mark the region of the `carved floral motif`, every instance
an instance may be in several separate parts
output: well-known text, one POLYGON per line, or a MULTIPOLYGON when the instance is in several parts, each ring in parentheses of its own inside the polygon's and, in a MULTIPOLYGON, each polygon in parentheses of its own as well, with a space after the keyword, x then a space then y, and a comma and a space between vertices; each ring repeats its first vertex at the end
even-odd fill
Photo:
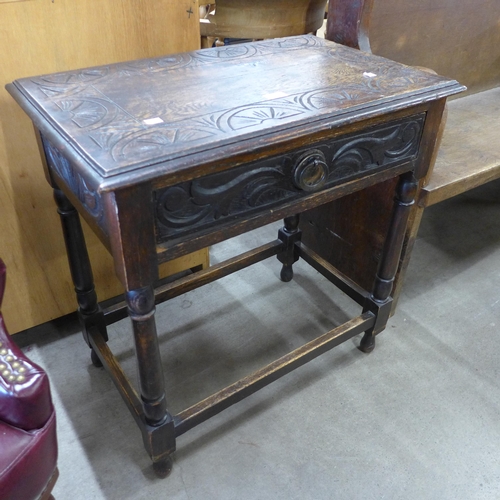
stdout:
POLYGON ((44 93, 50 103, 63 112, 60 116, 62 126, 72 134, 82 149, 86 150, 93 145, 98 147, 90 154, 98 161, 96 167, 104 177, 111 175, 123 168, 131 169, 145 161, 162 161, 181 153, 185 154, 187 147, 205 148, 216 142, 232 138, 240 131, 248 132, 282 125, 295 124, 300 120, 317 119, 322 111, 349 109, 391 94, 387 89, 405 88, 419 80, 432 80, 432 76, 372 55, 367 55, 312 36, 304 36, 262 41, 249 44, 233 45, 152 59, 142 60, 46 76, 30 79, 30 85, 44 93), (341 64, 333 64, 331 70, 338 78, 333 78, 327 87, 284 96, 270 97, 250 105, 203 113, 203 108, 197 109, 197 104, 176 103, 174 99, 155 99, 153 109, 157 117, 175 117, 148 124, 118 102, 104 89, 119 88, 119 81, 128 86, 127 79, 139 75, 147 81, 147 75, 173 72, 189 72, 195 67, 215 64, 222 59, 229 61, 241 61, 257 56, 276 53, 277 49, 299 50, 305 47, 330 57, 341 64))

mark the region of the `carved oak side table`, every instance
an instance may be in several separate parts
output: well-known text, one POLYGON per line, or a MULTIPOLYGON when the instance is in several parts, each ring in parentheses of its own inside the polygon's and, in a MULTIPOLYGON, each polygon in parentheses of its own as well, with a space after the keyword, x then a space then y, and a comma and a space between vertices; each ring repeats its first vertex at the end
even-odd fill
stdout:
POLYGON ((91 347, 94 364, 104 364, 142 432, 146 448, 159 475, 168 473, 178 436, 274 380, 362 331, 361 350, 373 350, 375 335, 384 329, 390 312, 392 281, 396 270, 407 218, 419 180, 427 171, 446 97, 463 89, 455 82, 308 35, 225 47, 18 80, 6 87, 36 125, 48 181, 54 188, 86 342, 91 347), (168 410, 154 316, 155 304, 232 273, 274 255, 282 263, 281 280, 292 280, 292 265, 300 257, 360 304, 360 315, 174 416, 168 410), (394 177, 398 177, 392 220, 372 288, 365 291, 300 243, 299 213, 394 177), (157 288, 158 264, 281 218, 285 220, 276 240, 198 273, 157 288), (78 216, 83 216, 113 255, 117 275, 125 288, 125 302, 107 309, 100 307, 94 290, 91 268, 78 216), (140 394, 133 388, 107 345, 106 325, 128 314, 133 328, 140 394))

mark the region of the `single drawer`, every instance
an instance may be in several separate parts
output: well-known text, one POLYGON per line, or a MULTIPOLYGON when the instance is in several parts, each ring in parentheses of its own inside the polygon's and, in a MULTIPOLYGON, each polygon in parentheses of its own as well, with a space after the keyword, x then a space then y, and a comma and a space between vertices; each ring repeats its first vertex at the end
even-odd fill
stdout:
POLYGON ((160 189, 155 192, 156 236, 159 243, 222 226, 268 212, 317 192, 327 190, 358 177, 397 166, 417 158, 426 113, 416 115, 374 127, 362 132, 339 137, 265 159, 249 163, 221 172, 160 189))

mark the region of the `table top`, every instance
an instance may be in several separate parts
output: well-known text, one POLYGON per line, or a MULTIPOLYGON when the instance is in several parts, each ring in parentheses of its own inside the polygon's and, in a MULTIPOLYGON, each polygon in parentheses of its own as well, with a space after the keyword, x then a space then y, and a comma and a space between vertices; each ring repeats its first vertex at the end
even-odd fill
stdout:
POLYGON ((307 35, 216 48, 16 80, 6 87, 48 140, 60 150, 71 151, 71 159, 78 169, 87 171, 102 190, 126 184, 132 175, 136 179, 149 180, 194 167, 202 154, 214 160, 228 156, 223 147, 231 146, 233 153, 244 151, 248 141, 262 145, 298 137, 307 131, 331 128, 456 93, 464 89, 457 82, 311 36, 307 35))

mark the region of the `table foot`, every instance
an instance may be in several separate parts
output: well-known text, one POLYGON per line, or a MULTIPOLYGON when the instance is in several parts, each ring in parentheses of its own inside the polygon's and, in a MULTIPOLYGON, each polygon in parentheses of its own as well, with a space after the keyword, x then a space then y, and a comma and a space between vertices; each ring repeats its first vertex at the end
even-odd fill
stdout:
POLYGON ((362 352, 367 353, 369 353, 373 351, 375 347, 375 337, 373 334, 369 333, 365 333, 360 343, 359 348, 362 352))
POLYGON ((171 456, 167 456, 167 457, 153 463, 153 469, 157 477, 161 478, 165 478, 171 473, 173 466, 173 461, 171 456))
POLYGON ((94 349, 91 349, 91 359, 92 363, 94 366, 99 368, 103 366, 103 365, 100 359, 96 353, 94 349))
POLYGON ((290 282, 293 278, 293 274, 294 274, 292 265, 283 265, 280 273, 280 277, 281 281, 286 282, 290 282))

